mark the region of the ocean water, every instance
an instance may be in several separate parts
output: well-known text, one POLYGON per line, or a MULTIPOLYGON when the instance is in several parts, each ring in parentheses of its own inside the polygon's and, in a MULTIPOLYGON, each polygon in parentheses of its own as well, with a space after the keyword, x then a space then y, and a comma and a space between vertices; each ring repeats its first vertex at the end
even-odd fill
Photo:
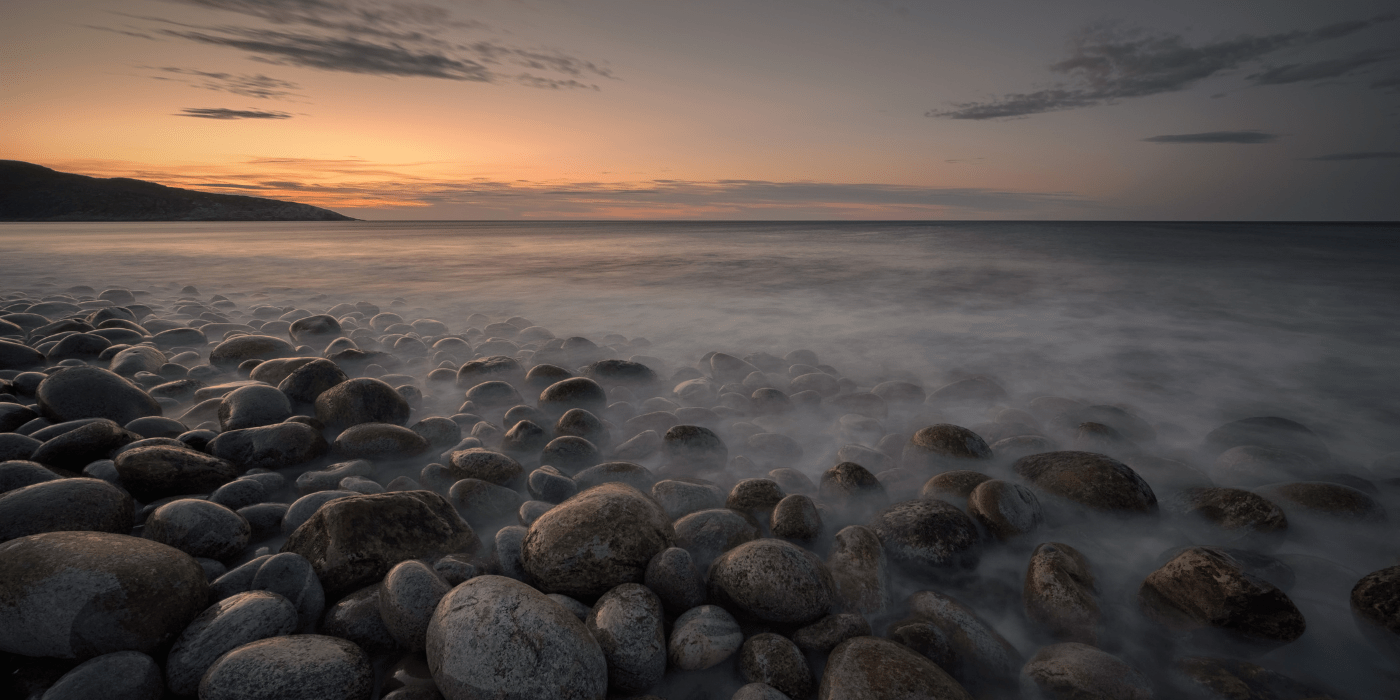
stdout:
POLYGON ((687 365, 707 351, 784 353, 806 347, 862 384, 888 377, 912 377, 930 387, 971 374, 987 374, 1018 396, 1046 393, 1131 405, 1154 421, 1175 423, 1196 436, 1229 419, 1265 414, 1289 417, 1312 427, 1340 454, 1362 466, 1400 444, 1400 225, 1077 223, 973 223, 348 222, 344 223, 96 223, 0 224, 0 287, 9 290, 75 285, 144 287, 195 284, 203 294, 268 291, 270 300, 301 304, 312 294, 386 304, 397 297, 456 327, 471 313, 524 316, 562 336, 615 333, 652 340, 650 353, 687 365))

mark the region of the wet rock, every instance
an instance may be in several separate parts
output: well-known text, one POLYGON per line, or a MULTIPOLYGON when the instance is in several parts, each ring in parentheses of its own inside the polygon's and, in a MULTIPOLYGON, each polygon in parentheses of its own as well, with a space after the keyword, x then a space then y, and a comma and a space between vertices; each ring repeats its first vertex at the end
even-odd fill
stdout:
POLYGON ((1359 580, 1350 592, 1350 606, 1358 628, 1370 642, 1394 659, 1400 660, 1400 566, 1393 566, 1372 572, 1359 580))
POLYGON ((478 479, 467 478, 456 481, 449 490, 448 498, 468 522, 478 528, 489 529, 490 525, 495 525, 512 520, 524 500, 517 491, 478 479))
POLYGON ((365 652, 349 641, 329 636, 304 634, 269 638, 240 646, 218 658, 210 667, 200 682, 199 693, 201 700, 242 700, 251 688, 255 688, 267 697, 325 700, 368 700, 373 694, 374 671, 365 652))
MULTIPOLYGON (((56 479, 50 479, 0 493, 0 542, 46 532, 71 531, 94 531, 127 534, 133 526, 134 504, 128 495, 104 481, 86 478, 56 479)), ((23 463, 10 463, 19 469, 7 470, 15 473, 23 468, 23 463)))
POLYGON ((144 438, 176 438, 189 430, 186 426, 173 419, 156 416, 152 416, 134 420, 123 428, 144 438))
POLYGON ((1299 482, 1265 486, 1255 490, 1258 494, 1299 515, 1325 518, 1343 521, 1352 521, 1378 523, 1387 520, 1385 508, 1373 498, 1360 490, 1339 484, 1322 482, 1299 482))
POLYGON ((541 392, 538 402, 539 408, 552 418, 560 417, 570 409, 579 408, 596 415, 602 413, 607 405, 606 391, 597 381, 584 377, 575 377, 560 381, 547 387, 541 392))
POLYGON ((355 476, 372 476, 375 472, 374 463, 363 459, 357 459, 349 461, 332 464, 321 470, 303 472, 296 480, 296 487, 298 492, 304 495, 324 491, 337 489, 344 478, 355 476))
POLYGON ((1188 488, 1169 501, 1168 508, 1177 514, 1198 518, 1231 535, 1233 539, 1246 539, 1252 542, 1277 545, 1288 529, 1288 521, 1284 512, 1277 504, 1255 493, 1238 489, 1220 487, 1188 488))
POLYGON ((1031 490, 1018 484, 1000 480, 989 480, 978 485, 968 497, 968 514, 999 540, 1008 540, 1031 533, 1044 524, 1044 517, 1039 501, 1031 490))
POLYGON ((1150 486, 1129 467, 1107 456, 1089 452, 1061 451, 1023 457, 1013 464, 1014 471, 1039 491, 1074 502, 1095 511, 1124 515, 1155 514, 1158 509, 1157 499, 1150 486))
POLYGON ((509 382, 495 380, 480 383, 467 390, 465 394, 465 399, 472 402, 479 407, 488 410, 502 409, 523 403, 523 399, 518 391, 509 382))
POLYGON ((888 698, 937 698, 941 700, 971 700, 971 696, 948 674, 927 658, 897 643, 874 637, 857 637, 839 644, 829 656, 817 696, 821 700, 882 700, 888 698))
POLYGON ((608 688, 608 669, 604 654, 583 623, 559 605, 527 585, 505 577, 481 576, 459 585, 443 598, 432 618, 427 635, 427 658, 432 675, 443 695, 450 700, 492 697, 504 700, 522 700, 545 697, 573 700, 603 700, 608 688))
POLYGON ((1032 554, 1027 570, 1022 595, 1026 617, 1049 635, 1058 640, 1097 644, 1101 617, 1096 580, 1086 558, 1074 548, 1061 543, 1045 543, 1037 547, 1032 554))
POLYGON ((1208 456, 1213 456, 1235 447, 1248 445, 1302 453, 1314 461, 1325 462, 1330 456, 1330 451, 1324 442, 1306 426, 1281 417, 1251 417, 1225 424, 1213 430, 1205 437, 1203 449, 1208 456))
POLYGON ((409 428, 425 439, 429 444, 430 448, 444 448, 457 444, 461 438, 461 428, 451 419, 438 416, 424 418, 413 425, 409 428))
POLYGON ((965 428, 949 424, 936 424, 919 430, 910 438, 902 453, 902 466, 919 471, 946 471, 952 469, 977 469, 979 464, 993 459, 992 450, 979 435, 965 428))
POLYGON ((601 648, 607 663, 609 691, 627 694, 638 694, 650 688, 660 681, 666 670, 667 660, 667 639, 664 631, 661 601, 647 586, 634 583, 620 585, 604 594, 592 608, 584 624, 601 648))
POLYGON ((911 571, 933 576, 954 574, 975 568, 981 557, 981 542, 974 521, 954 506, 944 501, 933 500, 898 502, 878 513, 870 522, 870 527, 878 536, 889 559, 911 571))
POLYGON ((1043 647, 1023 666, 1021 685, 1025 696, 1038 692, 1041 697, 1057 700, 1150 700, 1154 697, 1150 682, 1140 673, 1116 657, 1086 644, 1070 642, 1043 647))
POLYGON ((663 438, 662 452, 667 462, 676 466, 696 473, 724 468, 728 461, 728 451, 722 440, 712 431, 707 428, 691 425, 677 425, 667 430, 663 438))
POLYGON ((363 377, 342 382, 321 393, 315 402, 316 418, 322 421, 329 429, 339 432, 351 426, 366 423, 385 423, 402 426, 407 422, 411 410, 407 401, 390 385, 378 379, 363 377))
POLYGON ((52 471, 36 463, 22 460, 6 460, 0 463, 0 495, 23 487, 55 480, 62 478, 52 471))
POLYGON ((87 658, 117 651, 132 650, 150 652, 180 632, 205 606, 209 591, 202 568, 191 556, 163 544, 124 535, 88 532, 52 532, 20 538, 0 545, 0 651, 61 658, 87 658))
POLYGON ((379 596, 380 614, 386 628, 401 647, 410 651, 421 651, 425 648, 427 628, 439 601, 450 590, 450 586, 431 569, 420 561, 404 561, 394 566, 384 578, 379 596))
POLYGON ((576 494, 579 489, 577 483, 552 467, 543 467, 530 473, 527 479, 527 490, 535 498, 545 502, 554 504, 561 503, 576 494))
POLYGON ((289 509, 289 505, 284 503, 260 503, 246 506, 235 510, 249 523, 251 532, 250 541, 258 542, 281 531, 282 520, 289 509))
POLYGON ((656 482, 656 478, 651 471, 639 465, 628 462, 615 461, 595 465, 577 473, 574 478, 580 489, 585 490, 604 483, 624 483, 643 493, 648 493, 656 482))
POLYGON ((751 478, 741 480, 732 488, 727 497, 724 506, 738 512, 768 519, 775 507, 785 496, 775 481, 765 478, 751 478))
POLYGON ((540 453, 540 463, 553 466, 565 474, 574 475, 601 462, 603 457, 597 447, 585 439, 571 436, 563 436, 550 441, 540 453))
POLYGON ((791 698, 809 698, 815 689, 810 670, 801 651, 791 640, 773 633, 761 633, 749 637, 741 647, 739 662, 741 674, 749 683, 761 683, 771 686, 791 698))
POLYGON ((297 356, 294 347, 286 341, 274 337, 262 335, 239 335, 220 342, 209 354, 209 364, 217 368, 227 371, 232 370, 244 362, 251 359, 266 360, 297 356))
POLYGON ((658 505, 636 490, 623 484, 609 483, 584 491, 553 508, 530 527, 521 551, 524 568, 542 591, 584 597, 597 596, 621 584, 642 582, 647 564, 656 554, 671 546, 675 535, 668 518, 658 505))
POLYGON ((166 363, 166 357, 158 350, 144 346, 128 347, 116 354, 111 360, 109 370, 122 377, 131 377, 140 372, 160 373, 162 368, 166 363))
POLYGON ((166 661, 166 682, 171 691, 178 695, 193 695, 198 691, 199 681, 214 661, 227 652, 254 641, 291 634, 298 628, 297 611, 285 597, 268 591, 249 591, 231 596, 215 603, 197 616, 175 641, 166 661))
POLYGON ((73 333, 64 337, 46 351, 51 361, 59 361, 73 359, 85 361, 95 361, 103 351, 113 344, 105 338, 91 333, 73 333))
POLYGON ((809 542, 816 539, 822 528, 822 521, 816 505, 810 498, 804 495, 795 494, 784 497, 774 508, 771 517, 771 530, 774 536, 802 542, 809 542))
POLYGON ((340 457, 356 459, 401 460, 421 454, 429 448, 428 442, 421 436, 409 429, 398 425, 383 423, 360 423, 347 428, 337 436, 331 447, 332 452, 340 457))
POLYGON ((720 488, 712 484, 668 479, 656 482, 651 489, 652 498, 664 509, 668 517, 675 520, 699 511, 723 508, 726 496, 720 488))
POLYGON ((889 498, 886 490, 874 474, 861 465, 853 462, 842 462, 824 472, 821 478, 819 490, 822 500, 838 508, 851 519, 864 519, 889 505, 889 498))
POLYGON ((169 446, 153 446, 133 449, 120 453, 113 462, 123 485, 137 500, 148 503, 165 497, 201 493, 209 493, 235 478, 236 470, 232 463, 217 457, 187 449, 169 446))
POLYGON ((378 655, 397 650, 399 646, 384 624, 379 608, 380 585, 376 584, 358 590, 346 596, 328 609, 319 628, 320 633, 348 640, 370 653, 378 655))
POLYGON ((282 422, 292 415, 290 403, 285 394, 273 387, 264 385, 251 385, 237 389, 225 396, 219 408, 219 419, 221 431, 227 431, 264 426, 282 422))
POLYGON ((763 622, 806 625, 826 615, 834 602, 834 582, 825 564, 814 554, 787 542, 773 539, 759 539, 738 546, 721 555, 710 567, 708 589, 711 599, 726 607, 763 622))
POLYGON ((648 563, 644 576, 644 585, 656 594, 667 614, 673 617, 704 603, 705 593, 703 580, 688 551, 678 547, 671 547, 659 553, 648 563))
POLYGON ((869 528, 857 525, 844 528, 835 535, 827 563, 833 579, 837 603, 841 609, 847 612, 865 614, 876 614, 884 611, 889 605, 889 574, 887 560, 883 546, 877 534, 869 528))
POLYGON ((501 441, 501 448, 503 452, 523 458, 528 458, 541 452, 550 439, 542 427, 530 420, 520 420, 515 423, 512 428, 503 435, 501 441))
POLYGON ((1326 694, 1281 674, 1251 663, 1232 659, 1200 657, 1186 657, 1173 664, 1173 679, 1189 696, 1217 700, 1253 700, 1257 699, 1282 700, 1305 700, 1309 698, 1327 698, 1326 694))
POLYGON ((350 379, 335 362, 324 359, 315 359, 296 368, 275 385, 293 404, 314 404, 321 395, 330 389, 350 379))
POLYGON ((23 461, 28 461, 42 443, 28 436, 15 433, 0 433, 0 462, 23 461))
POLYGON ((979 472, 967 470, 955 470, 936 475, 928 479, 924 484, 920 493, 920 498, 927 500, 936 499, 954 501, 955 499, 966 501, 979 484, 993 479, 989 475, 979 472))
POLYGON ((557 421, 554 426, 554 433, 558 436, 572 436, 582 438, 590 442, 601 450, 605 450, 611 445, 611 438, 608 428, 597 416, 583 409, 573 408, 565 412, 557 421))
POLYGON ((72 367, 52 373, 40 383, 36 395, 40 413, 50 421, 57 423, 88 418, 106 418, 120 426, 142 417, 160 415, 162 411, 158 403, 141 389, 113 372, 93 367, 72 367))
POLYGON ((41 367, 45 364, 46 358, 43 354, 23 344, 0 338, 0 370, 23 370, 41 367))
POLYGON ((801 649, 809 653, 826 654, 843 642, 855 637, 872 635, 871 626, 862 615, 851 613, 839 613, 825 617, 812 624, 797 630, 792 637, 792 641, 801 649))
MULTIPOLYGON (((105 419, 90 419, 74 428, 45 441, 30 455, 29 460, 41 463, 51 467, 73 471, 78 471, 91 462, 107 458, 120 448, 133 442, 138 436, 105 419)), ((43 436, 48 430, 36 431, 35 436, 43 436)), ((50 427, 56 429, 67 424, 50 427)))
POLYGON ((477 479, 508 488, 519 488, 524 477, 524 470, 520 463, 506 454, 480 448, 470 448, 465 450, 452 452, 449 465, 450 473, 454 479, 477 479))
POLYGON ((724 608, 714 605, 703 605, 687 611, 675 621, 668 644, 668 659, 672 666, 683 671, 696 671, 714 667, 727 659, 739 650, 744 640, 744 636, 738 623, 724 608))
POLYGON ((138 651, 120 651, 96 657, 80 664, 60 677, 42 696, 49 700, 62 700, 88 698, 102 698, 106 700, 159 700, 163 691, 160 668, 152 657, 138 651))
POLYGON ((207 450, 211 455, 248 469, 254 468, 281 469, 307 463, 327 453, 330 448, 320 431, 311 426, 297 422, 287 422, 273 425, 227 432, 220 434, 208 443, 207 450))
POLYGON ((147 518, 143 533, 145 538, 171 546, 195 557, 203 557, 225 562, 239 555, 248 544, 251 530, 247 522, 239 515, 225 506, 203 500, 181 499, 161 505, 147 518))
POLYGON ((1184 551, 1148 576, 1139 588, 1138 602, 1143 614, 1172 631, 1196 637, 1199 644, 1220 643, 1242 644, 1252 647, 1271 648, 1292 642, 1302 635, 1307 625, 1303 616, 1284 592, 1274 585, 1246 571, 1246 565, 1225 550, 1213 547, 1193 547, 1184 551))
POLYGON ((473 551, 480 545, 471 528, 440 495, 426 490, 345 497, 325 504, 289 537, 281 551, 301 554, 311 562, 330 597, 335 598, 379 580, 399 561, 434 557, 448 553, 473 551))
POLYGON ((1015 690, 1017 674, 1024 661, 1018 650, 972 609, 949 596, 933 591, 921 591, 912 595, 908 602, 910 618, 892 625, 889 633, 891 638, 917 651, 936 663, 973 694, 978 696, 1003 694, 1015 690))
POLYGON ((689 551, 699 568, 706 568, 720 555, 744 543, 757 539, 760 534, 756 524, 735 511, 725 508, 696 511, 674 521, 675 545, 689 551))
POLYGON ((1233 447, 1218 455, 1210 468, 1210 476, 1213 481, 1223 486, 1247 488, 1283 481, 1310 479, 1321 472, 1315 461, 1300 452, 1253 445, 1233 447))

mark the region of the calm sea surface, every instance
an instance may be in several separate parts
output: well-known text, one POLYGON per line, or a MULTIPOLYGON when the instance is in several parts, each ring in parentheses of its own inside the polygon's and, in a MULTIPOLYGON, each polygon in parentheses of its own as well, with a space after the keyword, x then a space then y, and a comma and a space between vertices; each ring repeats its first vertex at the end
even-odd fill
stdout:
POLYGON ((784 353, 805 346, 856 379, 908 374, 934 385, 965 373, 988 373, 1015 392, 1045 392, 1131 405, 1197 432, 1227 419, 1264 413, 1288 416, 1315 427, 1340 451, 1364 463, 1400 444, 1400 225, 1018 223, 553 223, 354 222, 306 223, 0 224, 0 289, 42 291, 38 284, 146 287, 193 284, 204 294, 261 291, 311 309, 306 297, 322 292, 339 301, 402 299, 454 325, 473 312, 524 316, 561 334, 645 336, 655 344, 650 353, 689 363, 708 350, 784 353))

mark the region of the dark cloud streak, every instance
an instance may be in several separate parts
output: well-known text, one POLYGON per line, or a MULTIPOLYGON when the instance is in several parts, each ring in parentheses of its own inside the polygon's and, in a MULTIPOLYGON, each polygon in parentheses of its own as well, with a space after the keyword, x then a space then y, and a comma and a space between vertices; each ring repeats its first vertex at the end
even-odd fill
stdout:
POLYGON ((1258 85, 1276 85, 1318 80, 1340 78, 1362 68, 1400 57, 1400 51, 1392 50, 1370 50, 1357 53, 1350 57, 1297 64, 1290 64, 1272 68, 1246 77, 1258 85))
POLYGON ((1311 161, 1333 162, 1342 161, 1383 160, 1400 160, 1400 151, 1365 151, 1361 152, 1350 152, 1329 154, 1305 159, 1311 161))
POLYGON ((184 108, 177 116, 219 120, 242 120, 246 119, 269 120, 277 120, 288 119, 293 116, 287 112, 256 110, 237 110, 225 108, 184 108))
POLYGON ((1146 142, 1168 144, 1260 144, 1273 142, 1279 139, 1278 135, 1254 130, 1244 131, 1225 131, 1167 135, 1161 135, 1142 139, 1146 142))
POLYGON ((259 99, 283 99, 300 95, 294 91, 301 89, 299 84, 259 74, 254 75, 213 72, 177 67, 160 67, 152 69, 180 77, 151 76, 163 80, 177 80, 193 87, 214 91, 219 91, 259 99))

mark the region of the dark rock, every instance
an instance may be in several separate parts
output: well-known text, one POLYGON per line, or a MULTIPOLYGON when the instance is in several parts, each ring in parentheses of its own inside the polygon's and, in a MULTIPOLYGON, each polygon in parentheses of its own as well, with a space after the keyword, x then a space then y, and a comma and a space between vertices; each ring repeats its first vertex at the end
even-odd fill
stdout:
POLYGON ((572 436, 582 438, 597 446, 601 450, 606 450, 611 444, 611 435, 606 425, 596 416, 588 411, 578 408, 572 408, 565 412, 557 421, 554 426, 554 434, 558 436, 572 436))
POLYGON ((106 700, 159 700, 164 692, 160 668, 152 657, 138 651, 120 651, 102 655, 79 664, 56 681, 42 696, 49 700, 62 700, 88 698, 102 698, 106 700))
POLYGON ((995 479, 980 483, 968 497, 968 514, 999 540, 1008 540, 1031 533, 1044 524, 1044 515, 1039 501, 1030 489, 1015 483, 995 479))
POLYGON ((24 370, 41 367, 45 364, 46 360, 45 356, 36 350, 20 343, 8 340, 0 339, 0 370, 24 370))
POLYGON ((711 599, 726 607, 763 622, 806 625, 826 615, 834 602, 834 582, 825 564, 814 554, 787 542, 773 539, 759 539, 738 546, 726 552, 714 561, 709 570, 708 591, 711 599))
POLYGON ((123 349, 112 358, 109 367, 110 371, 124 377, 133 377, 141 372, 148 372, 154 374, 159 374, 166 363, 165 355, 158 350, 145 346, 136 346, 123 349))
POLYGON ((332 388, 350 379, 335 362, 324 359, 315 359, 294 369, 275 386, 294 404, 314 404, 321 395, 332 388))
POLYGON ((71 359, 90 361, 95 361, 103 351, 112 345, 110 340, 91 333, 73 333, 64 337, 54 346, 46 351, 50 360, 55 362, 71 359))
POLYGON ((667 641, 664 628, 661 601, 648 587, 635 583, 626 583, 609 590, 594 605, 585 622, 587 628, 600 647, 607 663, 609 691, 633 695, 646 691, 659 682, 665 673, 667 664, 667 641))
POLYGON ((890 637, 924 655, 945 670, 971 693, 978 696, 1004 694, 1015 690, 1018 673, 1024 661, 1019 651, 971 608, 948 596, 934 591, 921 591, 912 595, 907 603, 912 617, 891 626, 890 637))
POLYGON ((756 523, 735 511, 725 508, 693 512, 674 521, 675 544, 689 551, 699 568, 706 568, 720 555, 744 543, 757 539, 760 533, 756 523))
POLYGON ((871 520, 870 527, 880 539, 885 552, 891 560, 912 571, 934 576, 952 574, 975 568, 981 557, 981 541, 974 522, 963 512, 947 502, 935 500, 898 502, 880 512, 871 520))
POLYGON ((1378 523, 1387 520, 1386 509, 1369 495, 1355 488, 1338 484, 1316 481, 1268 485, 1255 490, 1257 493, 1295 514, 1339 520, 1378 523))
POLYGON ((618 461, 598 464, 578 472, 574 479, 581 491, 605 483, 624 483, 643 493, 649 493, 657 480, 650 470, 636 464, 618 461))
POLYGON ((25 537, 0 544, 0 650, 32 656, 87 658, 126 649, 149 653, 181 631, 205 606, 209 590, 202 568, 192 557, 166 545, 124 535, 89 532, 52 532, 25 537))
POLYGON ((822 500, 840 509, 848 518, 862 520, 889 505, 889 497, 884 487, 876 477, 862 465, 850 461, 840 463, 824 472, 821 477, 819 490, 822 500))
POLYGON ((374 671, 364 651, 350 641, 328 636, 304 634, 269 638, 240 646, 218 658, 210 667, 199 684, 199 697, 203 700, 242 700, 253 687, 270 697, 315 700, 369 700, 373 693, 374 671))
POLYGON ((366 423, 387 423, 395 425, 405 425, 411 411, 407 401, 387 383, 373 378, 359 378, 342 382, 323 392, 315 401, 316 417, 332 430, 339 432, 350 426, 366 423))
POLYGON ((1140 673, 1116 657, 1086 644, 1070 642, 1043 647, 1026 663, 1021 672, 1023 695, 1028 696, 1037 692, 1043 697, 1055 700, 1150 700, 1154 697, 1150 682, 1140 673))
POLYGON ((521 404, 523 400, 519 392, 509 382, 495 380, 480 383, 468 389, 465 395, 465 399, 472 402, 482 409, 493 410, 521 404))
POLYGON ((657 595, 668 616, 675 617, 688 610, 703 604, 705 600, 705 592, 703 580, 688 551, 678 547, 671 547, 655 555, 648 564, 644 574, 644 584, 657 595))
POLYGON ((152 416, 137 419, 125 425, 124 429, 145 438, 175 438, 188 431, 187 427, 173 419, 157 416, 152 416))
POLYGON ((125 488, 138 500, 148 503, 165 497, 198 493, 209 493, 235 478, 236 472, 233 464, 217 457, 181 448, 166 446, 154 446, 129 450, 117 456, 115 466, 125 488))
POLYGON ((797 630, 792 637, 792 641, 803 651, 820 654, 828 653, 842 642, 858 636, 868 636, 872 634, 870 625, 861 614, 841 613, 825 617, 812 624, 797 630))
POLYGON ((209 342, 206 334, 199 329, 186 327, 177 327, 155 333, 151 339, 157 347, 163 349, 170 349, 183 346, 185 347, 202 348, 209 342))
POLYGON ((583 623, 559 605, 524 583, 500 576, 480 576, 458 586, 442 599, 427 631, 427 659, 434 679, 445 697, 455 700, 490 697, 502 700, 526 700, 546 697, 564 700, 603 700, 608 690, 609 671, 604 654, 583 623), (540 659, 550 659, 549 663, 541 666, 540 659))
POLYGON ((284 503, 260 503, 253 505, 245 506, 236 510, 249 524, 251 531, 250 541, 257 542, 280 531, 283 518, 289 509, 289 505, 284 503))
POLYGON ((1326 699, 1326 694, 1281 674, 1251 663, 1232 659, 1200 657, 1188 657, 1176 661, 1172 668, 1174 679, 1184 692, 1191 696, 1213 700, 1306 700, 1310 698, 1326 699))
POLYGON ((421 651, 425 648, 428 625, 439 601, 450 589, 446 581, 440 578, 435 571, 420 561, 409 560, 395 565, 383 579, 379 596, 380 615, 386 628, 401 647, 410 651, 421 651))
POLYGON ((214 581, 211 588, 217 600, 251 590, 260 590, 278 594, 287 600, 297 613, 298 629, 308 631, 313 628, 325 605, 325 593, 310 563, 303 557, 290 553, 260 556, 235 568, 214 581))
POLYGON ((577 437, 565 436, 556 438, 548 443, 541 452, 539 458, 541 464, 553 466, 566 474, 574 475, 601 462, 603 457, 597 447, 587 440, 577 437))
POLYGON ((364 459, 399 460, 415 456, 427 451, 429 446, 427 441, 421 436, 409 429, 399 425, 384 423, 360 423, 349 427, 340 433, 332 444, 332 452, 341 458, 364 459))
POLYGON ((16 403, 2 403, 0 407, 0 433, 9 433, 32 420, 39 417, 38 413, 23 405, 16 403))
POLYGON ((1032 554, 1027 570, 1022 594, 1026 616, 1049 635, 1057 640, 1097 644, 1101 617, 1096 580, 1086 558, 1074 548, 1060 543, 1046 543, 1038 546, 1032 554))
POLYGON ((530 369, 525 375, 524 382, 527 387, 534 391, 542 391, 551 385, 574 376, 572 372, 557 366, 549 364, 538 364, 530 369))
POLYGON ((805 473, 792 468, 780 468, 772 470, 768 473, 768 478, 773 479, 784 493, 790 494, 815 495, 818 491, 817 487, 805 473))
POLYGON ((520 487, 524 476, 524 470, 520 463, 506 454, 480 448, 471 448, 452 452, 449 467, 453 480, 476 479, 513 489, 520 487))
POLYGON ((726 495, 720 488, 712 484, 668 479, 656 482, 651 489, 652 498, 661 506, 673 521, 698 511, 724 508, 726 495))
POLYGON ((379 599, 382 589, 376 584, 356 591, 346 596, 328 609, 319 628, 320 633, 351 641, 368 652, 379 655, 398 650, 398 644, 389 632, 383 621, 379 608, 379 599))
POLYGON ((774 536, 802 542, 810 542, 817 538, 822 528, 822 521, 816 505, 808 496, 797 494, 784 497, 772 510, 770 527, 774 536))
POLYGON ((515 515, 523 501, 520 492, 479 479, 467 478, 458 480, 451 486, 448 496, 452 504, 472 526, 484 529, 510 521, 515 515))
POLYGON ((274 337, 262 335, 240 335, 222 341, 209 353, 209 364, 225 371, 230 371, 249 359, 265 360, 297 356, 296 350, 288 342, 274 337))
POLYGON ((785 496, 775 481, 765 478, 750 478, 741 480, 731 489, 726 500, 725 507, 742 513, 760 517, 767 520, 776 506, 785 496))
POLYGON ((696 671, 711 668, 723 662, 741 648, 744 636, 738 622, 723 608, 716 605, 704 605, 687 610, 675 621, 668 644, 668 658, 670 665, 682 671, 696 671))
POLYGON ((544 429, 534 422, 529 420, 519 420, 501 437, 501 448, 503 452, 527 458, 536 455, 543 450, 550 439, 544 429))
POLYGON ((728 462, 728 450, 723 441, 712 431, 707 428, 691 425, 677 425, 667 430, 663 438, 663 454, 667 462, 683 469, 700 472, 722 469, 728 462))
POLYGON ((1393 566, 1370 573, 1359 580, 1350 592, 1350 606, 1358 628, 1369 641, 1393 659, 1400 660, 1400 566, 1393 566))
POLYGON ((955 470, 942 473, 929 478, 924 484, 920 493, 920 498, 927 500, 939 499, 951 501, 955 499, 963 500, 968 499, 979 484, 993 479, 989 475, 979 472, 967 470, 955 470))
POLYGON ((535 498, 545 502, 554 504, 561 503, 576 494, 579 489, 577 483, 552 467, 543 467, 530 473, 527 480, 528 492, 535 498))
POLYGON ((1251 417, 1225 424, 1211 431, 1204 439, 1204 450, 1208 456, 1214 456, 1235 447, 1249 445, 1299 452, 1318 462, 1326 462, 1330 456, 1330 451, 1324 442, 1306 426, 1281 417, 1251 417))
POLYGON ((642 582, 647 563, 658 553, 672 545, 675 533, 664 511, 646 496, 625 484, 607 483, 580 493, 552 509, 531 526, 522 548, 523 566, 542 591, 584 597, 598 596, 617 585, 642 582))
POLYGON ((28 486, 60 479, 59 475, 37 463, 21 460, 2 460, 0 464, 0 495, 28 486))
POLYGON ((965 428, 949 424, 937 424, 919 430, 910 438, 903 451, 902 466, 919 471, 946 471, 952 469, 976 469, 978 464, 993 459, 993 454, 989 446, 979 435, 965 428))
POLYGON ((1033 455, 1019 459, 1013 464, 1014 471, 1038 490, 1079 504, 1093 510, 1122 515, 1154 514, 1158 511, 1157 499, 1150 486, 1129 467, 1105 455, 1087 452, 1062 451, 1033 455))
POLYGON ((297 610, 284 596, 266 591, 247 591, 218 601, 197 616, 176 640, 168 655, 165 675, 168 688, 178 696, 194 695, 198 690, 200 680, 208 669, 223 654, 246 644, 264 639, 292 634, 298 627, 297 610))
POLYGON ((311 426, 297 422, 286 422, 274 425, 233 431, 220 434, 208 443, 207 449, 210 454, 246 469, 256 468, 279 469, 307 463, 327 453, 330 447, 320 432, 311 426))
POLYGON ((426 490, 345 497, 325 504, 290 536, 281 550, 301 554, 311 562, 329 595, 334 598, 379 580, 399 561, 439 556, 446 553, 475 551, 479 544, 471 528, 440 495, 426 490))
POLYGON ((35 451, 43 444, 39 441, 28 436, 15 433, 0 433, 0 462, 21 461, 29 461, 35 451))
POLYGON ((265 385, 248 385, 235 390, 225 396, 219 408, 220 429, 225 432, 235 430, 258 427, 280 423, 292 415, 291 407, 286 395, 274 387, 265 385))
POLYGON ((888 698, 937 698, 941 700, 973 700, 971 696, 950 676, 932 661, 897 643, 874 637, 857 637, 838 644, 828 658, 817 696, 821 700, 882 700, 888 698))
POLYGON ((195 557, 203 557, 226 562, 239 555, 247 545, 251 533, 250 526, 241 516, 224 506, 207 501, 194 499, 181 499, 161 505, 146 519, 143 536, 147 539, 171 546, 195 557))
POLYGON ((158 403, 141 389, 114 373, 94 367, 71 367, 50 374, 39 386, 36 395, 41 415, 56 423, 88 418, 106 418, 121 426, 141 417, 161 415, 161 409, 158 403))
POLYGON ((108 419, 96 419, 47 440, 32 453, 29 460, 55 468, 78 471, 91 462, 107 458, 120 448, 139 438, 108 419))
MULTIPOLYGON (((134 504, 128 495, 104 481, 86 478, 55 479, 0 492, 0 542, 46 532, 73 531, 89 531, 127 534, 134 524, 134 504)), ((20 469, 7 470, 18 477, 20 469)), ((10 463, 18 466, 24 463, 10 463)))
POLYGON ((815 686, 803 652, 790 640, 774 633, 761 633, 749 637, 741 647, 739 660, 740 672, 746 681, 769 685, 791 698, 806 698, 812 695, 815 686))
POLYGON ((885 610, 889 603, 889 574, 886 555, 878 535, 872 529, 862 526, 854 525, 842 529, 835 536, 827 562, 835 586, 834 591, 839 608, 846 612, 864 614, 877 614, 885 610))
POLYGON ((1263 544, 1276 544, 1282 539, 1288 528, 1288 521, 1284 512, 1277 504, 1255 493, 1238 489, 1218 487, 1189 488, 1172 499, 1167 505, 1171 510, 1182 515, 1197 517, 1238 539, 1245 539, 1263 544))
POLYGON ((343 332, 340 324, 335 317, 328 315, 315 315, 299 319, 293 322, 289 328, 289 336, 297 342, 315 347, 323 347, 336 338, 342 336, 343 332))
POLYGON ((1302 635, 1307 626, 1303 616, 1284 592, 1274 585, 1246 571, 1246 565, 1225 550, 1213 547, 1192 547, 1179 554, 1145 579, 1138 591, 1138 603, 1145 615, 1172 631, 1201 637, 1200 643, 1229 641, 1255 647, 1271 648, 1292 642, 1302 635))

